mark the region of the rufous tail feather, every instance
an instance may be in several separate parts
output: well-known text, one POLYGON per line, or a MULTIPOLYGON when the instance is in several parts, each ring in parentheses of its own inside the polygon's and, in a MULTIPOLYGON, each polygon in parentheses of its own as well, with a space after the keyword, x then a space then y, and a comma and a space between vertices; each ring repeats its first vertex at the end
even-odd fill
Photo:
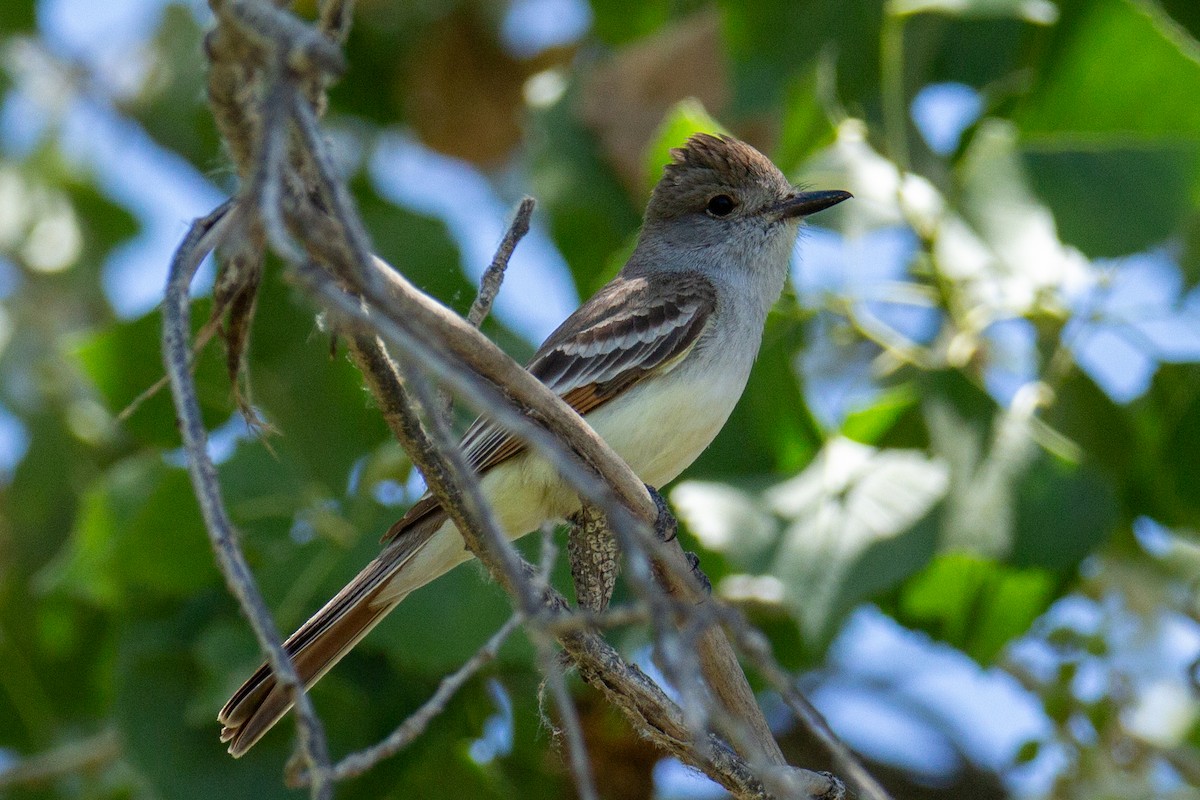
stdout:
MULTIPOLYGON (((402 601, 404 595, 379 597, 445 521, 445 514, 436 513, 423 516, 399 536, 331 600, 288 638, 284 645, 305 688, 311 687, 393 609, 402 601)), ((223 727, 220 740, 229 743, 228 751, 235 757, 240 757, 286 714, 293 704, 290 693, 279 685, 269 664, 263 664, 234 694, 217 716, 223 727)))

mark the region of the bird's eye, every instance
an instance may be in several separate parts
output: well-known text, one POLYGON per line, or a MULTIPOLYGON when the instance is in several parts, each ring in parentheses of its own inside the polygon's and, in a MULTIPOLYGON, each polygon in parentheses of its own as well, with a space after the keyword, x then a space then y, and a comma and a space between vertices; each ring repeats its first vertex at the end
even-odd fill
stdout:
POLYGON ((724 194, 720 194, 711 198, 706 205, 706 212, 712 216, 717 217, 724 217, 729 215, 736 207, 736 201, 728 195, 724 194))

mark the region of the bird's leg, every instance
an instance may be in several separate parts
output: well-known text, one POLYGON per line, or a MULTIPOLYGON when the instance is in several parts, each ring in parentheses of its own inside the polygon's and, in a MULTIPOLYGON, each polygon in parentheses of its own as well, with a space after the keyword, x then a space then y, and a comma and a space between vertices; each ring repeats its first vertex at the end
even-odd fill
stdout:
POLYGON ((568 557, 577 600, 579 607, 599 614, 607 608, 614 589, 619 569, 619 554, 617 542, 610 529, 605 515, 596 507, 584 503, 582 508, 571 517, 568 538, 568 557))
MULTIPOLYGON (((657 516, 654 524, 655 532, 659 539, 665 543, 669 543, 677 538, 678 532, 678 524, 666 501, 656 489, 646 484, 646 488, 657 508, 657 516)), ((700 568, 699 563, 699 557, 693 552, 685 550, 684 554, 693 574, 708 595, 712 590, 711 582, 700 568)))

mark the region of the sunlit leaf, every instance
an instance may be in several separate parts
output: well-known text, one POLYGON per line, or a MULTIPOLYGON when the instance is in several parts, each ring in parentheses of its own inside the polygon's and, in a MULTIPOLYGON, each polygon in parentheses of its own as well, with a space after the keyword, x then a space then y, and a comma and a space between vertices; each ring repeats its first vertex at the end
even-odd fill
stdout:
POLYGON ((953 553, 938 556, 925 570, 911 579, 901 591, 898 608, 901 620, 922 629, 962 650, 983 664, 991 663, 1008 642, 1027 631, 1030 625, 1048 606, 1053 597, 1054 577, 1046 570, 1014 568, 965 554, 953 553))
POLYGON ((876 444, 905 415, 913 409, 919 399, 913 385, 904 385, 892 390, 886 391, 868 406, 851 411, 842 423, 841 434, 849 439, 866 444, 876 444))
POLYGON ((957 233, 948 225, 943 225, 935 251, 940 267, 950 275, 962 279, 972 301, 1006 314, 1022 314, 1046 301, 1046 295, 1085 280, 1090 266, 1081 252, 1061 242, 1053 214, 1038 201, 1018 153, 1018 130, 1008 122, 989 119, 982 122, 955 170, 963 189, 960 211, 973 230, 957 233))
POLYGON ((1058 18, 1058 7, 1049 0, 889 0, 888 7, 889 13, 899 16, 932 12, 956 16, 1003 17, 1015 17, 1035 24, 1046 25, 1054 23, 1058 18))
POLYGON ((1200 46, 1173 26, 1156 4, 1121 0, 1098 0, 1076 4, 1055 30, 1048 63, 1039 71, 1040 81, 1015 114, 1023 135, 1071 133, 1120 133, 1144 136, 1176 135, 1195 140, 1200 127, 1200 105, 1193 101, 1200 89, 1200 46))
POLYGON ((785 604, 794 612, 809 640, 821 641, 831 633, 830 626, 856 602, 896 584, 926 563, 934 544, 931 527, 925 525, 946 492, 948 482, 947 465, 915 451, 879 450, 842 439, 831 440, 816 461, 797 477, 772 489, 767 497, 775 511, 791 523, 782 537, 771 571, 785 585, 785 604), (855 570, 862 560, 870 558, 873 570, 855 570))
POLYGON ((678 485, 671 493, 671 502, 688 528, 707 549, 723 553, 743 570, 758 571, 766 566, 765 559, 776 543, 780 530, 780 524, 769 512, 760 498, 723 483, 699 481, 687 481, 678 485))

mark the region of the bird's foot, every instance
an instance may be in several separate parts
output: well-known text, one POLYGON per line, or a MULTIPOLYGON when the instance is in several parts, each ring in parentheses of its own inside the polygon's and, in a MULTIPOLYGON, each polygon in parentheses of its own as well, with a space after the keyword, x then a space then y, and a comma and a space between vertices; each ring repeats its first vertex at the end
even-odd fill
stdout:
POLYGON ((657 514, 654 526, 657 537, 664 542, 671 542, 678 536, 678 524, 666 501, 656 489, 648 484, 644 484, 657 509, 657 514))

